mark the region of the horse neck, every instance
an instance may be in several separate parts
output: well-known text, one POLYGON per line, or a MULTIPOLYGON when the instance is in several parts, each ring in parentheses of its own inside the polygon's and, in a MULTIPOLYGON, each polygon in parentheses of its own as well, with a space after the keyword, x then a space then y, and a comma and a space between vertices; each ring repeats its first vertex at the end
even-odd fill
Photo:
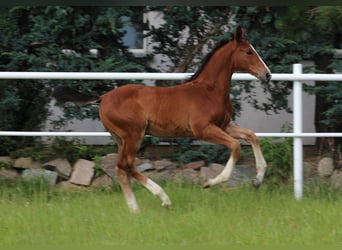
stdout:
POLYGON ((230 92, 230 85, 231 79, 233 72, 233 64, 232 57, 234 49, 234 43, 230 42, 221 48, 214 54, 198 77, 196 79, 199 84, 204 84, 214 90, 217 90, 218 93, 226 94, 230 92))

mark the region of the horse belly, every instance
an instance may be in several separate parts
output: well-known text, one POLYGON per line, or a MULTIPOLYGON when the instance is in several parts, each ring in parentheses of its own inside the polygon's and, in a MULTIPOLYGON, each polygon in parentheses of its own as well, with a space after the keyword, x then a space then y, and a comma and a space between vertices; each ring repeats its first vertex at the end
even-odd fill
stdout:
POLYGON ((179 117, 176 116, 178 115, 173 115, 169 113, 164 113, 153 117, 154 118, 148 120, 148 124, 146 132, 148 134, 160 137, 191 137, 194 135, 193 134, 189 125, 187 121, 179 117))

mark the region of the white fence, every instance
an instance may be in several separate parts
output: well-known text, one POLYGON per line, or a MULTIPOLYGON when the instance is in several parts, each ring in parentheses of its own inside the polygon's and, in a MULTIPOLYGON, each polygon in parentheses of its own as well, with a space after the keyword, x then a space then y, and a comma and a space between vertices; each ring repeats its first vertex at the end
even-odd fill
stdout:
MULTIPOLYGON (((293 74, 272 74, 272 81, 293 81, 293 133, 255 133, 260 137, 294 137, 293 149, 294 179, 294 193, 297 200, 301 199, 303 195, 303 148, 302 137, 342 137, 342 133, 303 133, 302 118, 302 94, 303 96, 302 85, 302 81, 342 81, 342 74, 302 74, 302 64, 293 64, 293 74)), ((175 80, 184 80, 192 75, 189 73, 113 73, 61 72, 0 72, 0 79, 82 79, 89 80, 93 79, 100 80, 175 80)), ((111 136, 106 132, 35 132, 29 131, 25 132, 13 131, 0 131, 0 136, 111 136)), ((237 73, 233 75, 233 80, 256 80, 256 78, 249 74, 237 73)))

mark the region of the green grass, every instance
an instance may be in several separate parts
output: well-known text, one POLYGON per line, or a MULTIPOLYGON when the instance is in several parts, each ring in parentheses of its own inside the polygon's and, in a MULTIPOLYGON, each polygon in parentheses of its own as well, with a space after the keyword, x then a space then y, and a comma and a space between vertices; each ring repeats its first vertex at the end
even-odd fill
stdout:
POLYGON ((99 190, 59 191, 50 189, 40 183, 18 183, 14 185, 0 184, 0 246, 27 245, 40 245, 59 246, 63 245, 130 246, 159 245, 222 245, 226 244, 250 246, 257 245, 321 245, 342 244, 342 193, 332 193, 325 187, 319 187, 304 194, 304 199, 300 201, 294 200, 291 186, 280 186, 275 191, 265 185, 256 192, 248 186, 233 190, 226 190, 221 186, 204 190, 200 186, 182 183, 162 183, 174 204, 171 210, 162 208, 159 201, 142 188, 134 185, 135 193, 142 213, 134 215, 129 213, 119 188, 115 187, 111 190, 99 190))

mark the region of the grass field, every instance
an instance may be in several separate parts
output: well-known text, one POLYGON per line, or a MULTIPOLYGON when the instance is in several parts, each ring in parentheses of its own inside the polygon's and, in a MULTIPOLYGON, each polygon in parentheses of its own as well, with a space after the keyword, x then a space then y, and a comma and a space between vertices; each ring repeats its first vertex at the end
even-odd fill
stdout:
POLYGON ((0 246, 27 245, 47 245, 51 246, 70 245, 134 246, 159 245, 225 245, 286 245, 290 244, 303 245, 342 245, 342 193, 334 193, 322 186, 305 192, 303 201, 294 200, 291 185, 272 188, 264 186, 256 192, 249 186, 229 191, 221 186, 203 190, 199 185, 180 183, 162 183, 174 204, 171 210, 161 208, 159 200, 153 197, 144 189, 134 185, 134 189, 141 209, 141 214, 133 215, 129 213, 119 188, 115 187, 111 190, 91 190, 63 191, 53 190, 40 183, 18 183, 14 185, 0 184, 0 246))

